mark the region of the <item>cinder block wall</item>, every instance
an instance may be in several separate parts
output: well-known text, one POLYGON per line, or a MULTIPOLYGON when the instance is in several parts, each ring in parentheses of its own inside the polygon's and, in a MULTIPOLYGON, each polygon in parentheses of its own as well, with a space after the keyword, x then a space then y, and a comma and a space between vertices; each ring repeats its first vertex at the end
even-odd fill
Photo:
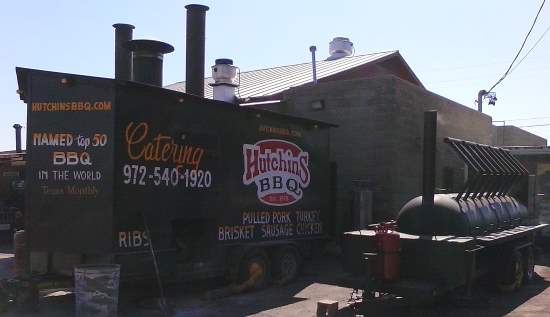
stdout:
POLYGON ((283 95, 286 102, 277 107, 267 106, 272 110, 329 122, 340 126, 331 130, 331 160, 337 162, 338 173, 337 186, 337 228, 348 228, 351 224, 352 192, 352 180, 368 180, 371 184, 370 189, 374 191, 373 199, 375 208, 382 210, 388 209, 390 205, 388 193, 392 186, 390 177, 394 159, 392 142, 398 137, 393 129, 388 129, 396 117, 394 77, 390 76, 382 77, 335 81, 291 89, 283 95), (319 110, 313 110, 311 104, 315 101, 322 101, 325 109, 319 110))
POLYGON ((493 126, 493 144, 497 146, 547 146, 547 141, 546 139, 514 126, 493 126))
POLYGON ((438 110, 438 117, 436 167, 436 188, 446 190, 440 192, 455 192, 461 189, 465 176, 465 166, 448 144, 444 143, 444 137, 451 137, 486 144, 491 144, 492 138, 492 121, 491 117, 436 94, 396 78, 396 101, 399 109, 396 129, 398 129, 399 141, 396 145, 396 151, 398 157, 392 177, 399 179, 391 191, 392 211, 397 210, 411 198, 421 194, 422 176, 423 112, 429 110, 438 110))
POLYGON ((340 125, 331 131, 331 159, 338 163, 338 192, 337 211, 340 221, 339 227, 344 228, 350 224, 352 200, 352 181, 357 179, 370 181, 370 188, 374 193, 374 221, 393 219, 403 204, 421 192, 421 157, 423 126, 423 114, 425 110, 435 109, 439 111, 438 150, 437 156, 438 166, 437 186, 442 187, 443 167, 452 167, 453 188, 463 181, 463 165, 442 142, 444 135, 485 143, 491 142, 491 118, 487 116, 393 76, 389 76, 329 82, 295 88, 286 92, 282 98, 287 102, 274 106, 265 106, 271 110, 309 118, 331 122, 340 125), (323 110, 313 110, 311 104, 315 101, 322 101, 325 105, 323 110))

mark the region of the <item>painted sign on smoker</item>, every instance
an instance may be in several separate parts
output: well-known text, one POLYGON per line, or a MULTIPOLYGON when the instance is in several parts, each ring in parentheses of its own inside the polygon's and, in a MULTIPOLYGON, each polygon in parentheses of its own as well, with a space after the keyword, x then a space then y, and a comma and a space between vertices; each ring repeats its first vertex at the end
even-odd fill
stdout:
POLYGON ((255 184, 257 188, 257 195, 259 200, 265 204, 275 206, 283 206, 290 205, 300 200, 303 196, 303 190, 308 187, 310 182, 309 159, 309 154, 293 143, 287 141, 276 139, 269 139, 259 141, 254 144, 243 144, 243 159, 244 163, 243 184, 248 185, 255 184))

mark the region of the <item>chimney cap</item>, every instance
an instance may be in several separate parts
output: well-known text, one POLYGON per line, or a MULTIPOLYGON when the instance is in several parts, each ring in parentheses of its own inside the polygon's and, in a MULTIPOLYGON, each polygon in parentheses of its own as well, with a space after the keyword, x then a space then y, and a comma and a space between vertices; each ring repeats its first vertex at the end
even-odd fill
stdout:
POLYGON ((310 52, 315 52, 317 48, 315 47, 317 46, 313 45, 309 47, 310 52))
POLYGON ((216 65, 233 65, 233 60, 228 58, 219 58, 221 59, 216 59, 215 62, 216 65))
POLYGON ((22 125, 21 125, 17 123, 13 125, 13 128, 18 129, 22 128, 22 125))
POLYGON ((185 6, 185 8, 188 10, 209 11, 209 7, 204 5, 196 4, 190 4, 185 6))
POLYGON ((134 29, 135 27, 134 25, 122 23, 115 23, 117 24, 113 24, 112 26, 117 29, 121 28, 123 29, 125 28, 130 29, 134 29))
POLYGON ((151 51, 163 54, 170 53, 174 51, 174 47, 167 43, 159 41, 154 40, 140 39, 132 40, 127 42, 123 44, 123 47, 131 51, 151 51))

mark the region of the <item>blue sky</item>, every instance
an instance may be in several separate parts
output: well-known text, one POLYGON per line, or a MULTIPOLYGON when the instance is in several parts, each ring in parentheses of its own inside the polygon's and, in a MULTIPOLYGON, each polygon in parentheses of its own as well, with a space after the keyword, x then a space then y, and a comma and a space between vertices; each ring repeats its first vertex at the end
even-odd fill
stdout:
MULTIPOLYGON (((4 42, 0 51, 0 104, 2 108, 0 119, 0 150, 14 149, 13 123, 26 124, 26 109, 15 92, 17 88, 15 70, 17 66, 105 77, 114 77, 114 32, 111 24, 121 22, 135 25, 134 38, 152 38, 168 42, 175 46, 175 52, 165 56, 164 84, 185 80, 185 4, 194 3, 208 4, 206 38, 206 74, 210 75, 210 67, 216 58, 230 57, 242 71, 310 61, 309 45, 317 45, 319 59, 328 56, 328 44, 335 35, 349 37, 354 43, 356 54, 393 50, 399 50, 412 69, 429 90, 473 108, 478 90, 489 88, 499 79, 517 52, 541 3, 535 0, 521 1, 430 1, 426 0, 410 1, 285 1, 165 1, 5 1, 0 16, 0 28, 4 42)), ((495 89, 498 99, 496 107, 484 105, 485 112, 497 120, 518 126, 550 124, 550 84, 550 35, 547 34, 520 66, 495 89), (512 121, 542 116, 542 119, 512 121)), ((525 47, 525 53, 550 25, 550 4, 546 3, 525 47)), ((550 140, 550 126, 525 128, 550 140)))

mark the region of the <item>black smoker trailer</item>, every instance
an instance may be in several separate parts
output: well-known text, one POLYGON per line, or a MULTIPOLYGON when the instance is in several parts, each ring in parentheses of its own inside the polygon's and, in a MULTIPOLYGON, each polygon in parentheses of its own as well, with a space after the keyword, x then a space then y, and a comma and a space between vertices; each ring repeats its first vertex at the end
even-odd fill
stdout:
POLYGON ((297 273, 301 255, 329 233, 329 124, 207 99, 154 86, 127 81, 17 68, 19 91, 28 108, 27 151, 26 227, 31 253, 31 270, 72 275, 74 265, 86 263, 120 263, 122 278, 141 277, 154 273, 150 247, 152 242, 158 259, 161 275, 170 278, 189 278, 229 274, 233 277, 247 274, 252 262, 264 272, 294 277, 297 273))
POLYGON ((0 242, 4 243, 12 240, 14 230, 21 229, 22 223, 22 217, 24 210, 24 200, 25 158, 25 153, 21 152, 16 152, 0 154, 0 242))
POLYGON ((344 269, 351 274, 350 286, 363 290, 365 300, 377 292, 388 293, 414 297, 439 295, 462 286, 469 292, 474 279, 483 275, 491 274, 499 289, 514 290, 534 277, 534 242, 536 234, 547 225, 534 222, 528 218, 534 194, 530 185, 533 180, 522 165, 506 150, 499 148, 451 138, 444 139, 466 163, 470 174, 463 191, 455 194, 434 194, 435 184, 435 150, 437 111, 425 112, 423 174, 423 195, 408 202, 398 214, 396 235, 399 242, 399 249, 396 254, 385 253, 380 247, 383 236, 368 228, 343 234, 344 269), (515 186, 519 187, 518 199, 512 196, 515 186), (396 264, 399 268, 399 275, 395 275, 396 264))

